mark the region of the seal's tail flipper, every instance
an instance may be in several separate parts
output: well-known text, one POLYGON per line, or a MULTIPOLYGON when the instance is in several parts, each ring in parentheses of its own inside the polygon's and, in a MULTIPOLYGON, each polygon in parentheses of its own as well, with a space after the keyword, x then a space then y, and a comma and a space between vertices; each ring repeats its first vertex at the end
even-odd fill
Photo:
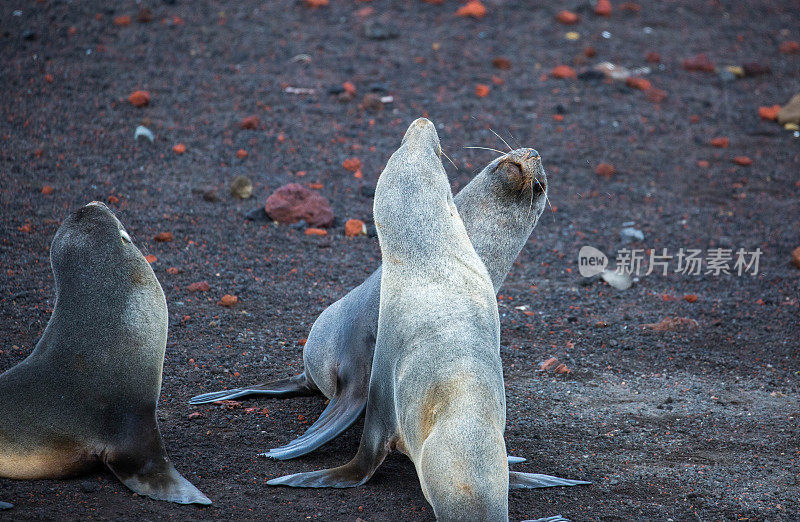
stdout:
POLYGON ((154 419, 152 419, 152 427, 142 422, 131 421, 131 433, 135 435, 124 443, 124 448, 111 448, 104 453, 102 460, 120 481, 137 494, 159 500, 183 504, 199 504, 208 505, 212 503, 204 494, 179 473, 169 459, 162 442, 160 433, 154 419))
POLYGON ((4 510, 13 508, 15 506, 12 504, 1 501, 0 502, 0 510, 4 510))
POLYGON ((303 435, 284 446, 272 449, 260 455, 279 460, 288 460, 311 452, 334 438, 354 423, 364 411, 366 403, 366 399, 362 397, 354 397, 350 394, 336 393, 317 420, 303 435))
POLYGON ((587 485, 592 483, 586 481, 566 479, 542 474, 515 472, 511 471, 509 474, 509 489, 534 488, 543 488, 561 486, 587 485))
POLYGON ((316 386, 309 382, 304 372, 293 377, 279 380, 264 384, 260 384, 241 388, 211 392, 195 396, 189 400, 189 404, 195 405, 224 400, 228 400, 245 397, 253 395, 264 395, 279 398, 284 398, 314 395, 318 393, 316 386))

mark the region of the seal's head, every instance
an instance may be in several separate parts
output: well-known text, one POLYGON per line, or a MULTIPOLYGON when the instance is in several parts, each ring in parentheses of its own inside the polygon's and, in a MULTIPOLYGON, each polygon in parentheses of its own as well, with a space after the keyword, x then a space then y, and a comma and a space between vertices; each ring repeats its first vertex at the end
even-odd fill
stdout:
POLYGON ((441 157, 441 148, 439 138, 434 125, 431 121, 425 118, 418 118, 410 124, 401 142, 401 146, 405 146, 411 149, 420 149, 431 150, 441 157))
POLYGON ((51 246, 51 264, 53 269, 57 291, 67 284, 78 290, 109 290, 120 285, 120 280, 135 285, 145 285, 156 280, 151 268, 138 249, 132 242, 130 236, 122 224, 105 204, 94 201, 80 208, 68 216, 57 231, 51 246))
POLYGON ((484 259, 496 260, 487 264, 495 289, 499 289, 514 260, 532 232, 545 208, 547 200, 548 182, 539 153, 531 148, 519 148, 503 155, 490 162, 474 179, 457 194, 455 201, 477 253, 484 259))

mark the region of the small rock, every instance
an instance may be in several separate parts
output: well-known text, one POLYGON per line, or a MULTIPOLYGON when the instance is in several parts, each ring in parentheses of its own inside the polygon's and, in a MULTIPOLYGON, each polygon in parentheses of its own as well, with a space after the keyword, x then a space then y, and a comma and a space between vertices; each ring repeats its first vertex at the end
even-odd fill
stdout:
POLYGON ((782 42, 779 46, 779 52, 786 54, 796 54, 800 53, 800 43, 796 41, 788 41, 782 42))
POLYGON ((698 300, 698 296, 694 294, 688 294, 684 296, 684 300, 690 303, 693 303, 697 301, 698 300))
POLYGON ((359 106, 363 110, 375 112, 382 110, 384 108, 384 104, 381 96, 375 93, 372 92, 365 94, 359 106))
POLYGON ((140 125, 136 127, 134 135, 134 139, 138 141, 139 138, 144 138, 148 140, 152 143, 154 142, 155 138, 154 134, 146 126, 140 125))
POLYGON ((487 97, 490 91, 490 87, 488 85, 484 84, 478 84, 475 88, 475 95, 478 97, 487 97))
POLYGON ((93 493, 98 491, 102 488, 99 483, 92 481, 85 480, 80 483, 80 486, 83 492, 88 493, 93 493))
POLYGON ((311 8, 315 8, 324 7, 329 5, 329 0, 303 0, 303 2, 307 7, 311 8))
POLYGON ((113 24, 117 26, 123 27, 128 26, 131 24, 131 17, 126 15, 121 15, 123 16, 118 16, 113 19, 113 24))
POLYGON ((171 275, 178 275, 181 271, 181 269, 177 267, 171 267, 167 268, 167 273, 171 275))
POLYGON ((140 7, 137 16, 137 21, 140 23, 149 23, 152 19, 152 14, 149 8, 145 7, 140 7))
POLYGON ((201 281, 199 282, 191 283, 187 288, 189 292, 205 292, 210 290, 210 284, 206 281, 201 281))
POLYGON ((774 121, 778 119, 778 116, 782 106, 776 105, 773 106, 763 106, 759 107, 758 112, 760 118, 766 120, 770 121, 774 121))
POLYGON ((246 158, 248 155, 247 151, 244 149, 239 149, 238 151, 237 149, 236 156, 237 158, 242 159, 246 158))
POLYGON ((705 160, 698 160, 697 165, 702 168, 708 168, 710 165, 709 161, 705 160))
POLYGON ((150 254, 145 256, 145 260, 149 263, 152 264, 156 262, 157 262, 157 257, 154 255, 150 254))
POLYGON ((374 19, 366 21, 363 28, 363 33, 366 38, 374 40, 386 40, 395 38, 399 36, 399 31, 395 26, 383 23, 377 20, 374 19))
POLYGON ((138 90, 130 94, 128 98, 129 103, 130 103, 136 107, 144 107, 149 105, 150 101, 150 96, 149 92, 142 90, 138 90))
POLYGON ((748 166, 752 164, 754 162, 749 157, 745 156, 736 156, 733 160, 737 165, 744 166, 748 166))
POLYGON ((565 79, 572 78, 577 78, 576 71, 572 67, 565 65, 560 65, 555 67, 551 70, 550 75, 555 78, 565 79))
POLYGON ((641 325, 642 328, 656 331, 677 331, 691 329, 696 329, 700 326, 697 321, 693 319, 682 317, 676 317, 674 318, 666 317, 657 323, 650 323, 641 325))
POLYGON ((179 143, 173 146, 173 152, 179 155, 181 155, 185 153, 187 149, 186 145, 182 143, 179 143))
POLYGON ((620 10, 625 11, 632 13, 637 13, 641 11, 641 7, 639 4, 632 2, 625 2, 619 6, 620 10))
POLYGON ((800 245, 799 247, 795 248, 792 253, 791 260, 792 263, 795 267, 800 268, 800 245))
POLYGON ((358 219, 349 219, 345 224, 345 235, 348 237, 355 237, 361 235, 367 235, 367 231, 366 226, 364 222, 358 219))
POLYGON ((717 137, 710 140, 710 144, 714 147, 721 148, 727 148, 729 145, 729 138, 725 137, 717 137))
POLYGON ((702 53, 694 57, 683 60, 682 65, 687 71, 715 72, 715 66, 708 58, 706 54, 702 53))
POLYGON ((281 223, 290 224, 304 219, 311 227, 327 227, 332 224, 334 216, 329 202, 321 195, 297 183, 290 183, 279 188, 268 198, 265 204, 265 211, 272 219, 281 223))
POLYGON ((624 242, 635 241, 644 241, 644 235, 642 231, 632 227, 625 227, 620 230, 620 235, 624 242))
POLYGON ((225 294, 220 300, 218 304, 222 306, 229 307, 235 306, 238 302, 238 297, 230 294, 225 294))
POLYGON ((612 6, 610 0, 597 0, 597 1, 594 7, 594 13, 599 16, 603 16, 608 17, 612 14, 612 6))
POLYGON ((511 62, 508 58, 502 57, 495 57, 492 61, 492 65, 496 68, 502 70, 507 70, 511 69, 511 62))
POLYGON ((743 74, 748 77, 771 74, 771 69, 769 65, 764 65, 759 62, 749 62, 743 64, 742 67, 743 74))
POLYGON ((356 172, 361 168, 362 164, 360 158, 348 158, 343 161, 342 166, 345 170, 352 172, 356 172))
POLYGON ((245 214, 245 218, 250 221, 266 221, 269 219, 263 206, 259 206, 253 209, 252 209, 245 214))
POLYGON ((643 78, 639 77, 630 77, 626 79, 626 85, 629 87, 640 90, 645 91, 649 90, 652 87, 649 81, 643 78))
POLYGON ((167 232, 161 232, 155 235, 153 239, 157 242, 171 242, 173 239, 173 235, 171 232, 165 231, 167 232))
POLYGON ((253 186, 251 181, 247 176, 238 175, 232 181, 230 187, 230 192, 232 196, 238 199, 247 199, 251 197, 253 192, 253 186))
POLYGON ((615 173, 615 169, 612 164, 603 163, 599 163, 595 170, 595 173, 600 176, 607 178, 611 178, 615 173))
POLYGON ((53 193, 54 192, 54 188, 52 186, 48 185, 44 185, 41 190, 41 193, 44 195, 49 195, 53 193))
POLYGON ((319 228, 315 228, 311 227, 313 228, 308 228, 304 231, 305 235, 324 236, 327 236, 327 230, 319 228))
POLYGON ((486 7, 478 0, 469 0, 466 4, 459 8, 456 12, 456 16, 467 17, 471 17, 479 19, 486 15, 487 11, 486 7))
POLYGON ((645 60, 650 63, 660 63, 661 59, 661 57, 659 53, 655 52, 648 52, 645 57, 645 60))
POLYGON ((563 363, 559 362, 556 357, 551 357, 545 361, 540 364, 540 371, 551 371, 558 374, 568 374, 572 371, 563 363))
POLYGON ((597 53, 594 47, 590 46, 588 46, 584 48, 583 53, 587 58, 591 58, 596 56, 597 53))
POLYGON ((567 25, 573 25, 579 22, 579 16, 573 12, 567 10, 563 10, 556 14, 556 20, 560 23, 567 25))
POLYGON ((790 101, 780 109, 777 115, 777 119, 780 124, 784 125, 789 123, 800 124, 800 92, 792 97, 790 101))
POLYGON ((260 120, 258 116, 252 115, 242 119, 240 122, 240 128, 248 130, 254 130, 258 128, 260 124, 260 120))

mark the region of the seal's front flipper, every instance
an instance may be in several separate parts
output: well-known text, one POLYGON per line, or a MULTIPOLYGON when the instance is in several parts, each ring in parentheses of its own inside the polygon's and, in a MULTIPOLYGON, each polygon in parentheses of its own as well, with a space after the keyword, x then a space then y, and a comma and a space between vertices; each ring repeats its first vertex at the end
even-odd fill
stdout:
POLYGON ((0 502, 0 510, 5 510, 10 509, 14 507, 13 504, 8 503, 1 501, 0 502))
POLYGON ((591 482, 567 479, 542 474, 526 473, 510 471, 509 474, 509 489, 534 488, 543 488, 561 486, 587 485, 592 483, 591 482))
POLYGON ((256 395, 262 395, 279 398, 285 398, 301 396, 308 396, 318 394, 318 388, 308 381, 304 372, 293 377, 279 380, 264 384, 260 384, 241 388, 211 392, 195 396, 189 400, 189 404, 197 405, 224 400, 228 400, 256 395))
MULTIPOLYGON (((126 440, 124 447, 110 448, 104 452, 102 460, 123 484, 138 494, 159 500, 185 504, 199 504, 208 505, 212 503, 205 495, 178 472, 170 461, 163 446, 160 434, 153 418, 152 427, 142 430, 130 429, 133 434, 130 440, 126 440)), ((131 429, 136 426, 131 422, 131 429)))
POLYGON ((533 520, 526 520, 522 522, 570 522, 569 519, 565 518, 560 515, 555 515, 557 516, 547 517, 541 518, 533 520))
POLYGON ((364 411, 366 404, 366 398, 337 393, 314 424, 301 436, 284 446, 272 449, 260 455, 279 460, 285 460, 297 457, 311 452, 336 437, 354 423, 364 411))
POLYGON ((509 455, 508 454, 507 459, 509 465, 521 463, 526 461, 526 459, 522 457, 518 457, 509 455))

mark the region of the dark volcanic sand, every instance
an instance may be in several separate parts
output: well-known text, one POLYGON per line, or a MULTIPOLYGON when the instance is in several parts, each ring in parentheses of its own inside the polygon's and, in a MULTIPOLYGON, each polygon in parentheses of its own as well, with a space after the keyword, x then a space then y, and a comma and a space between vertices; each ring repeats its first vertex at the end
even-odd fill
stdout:
POLYGON ((611 18, 598 18, 579 3, 537 8, 534 2, 487 2, 488 15, 480 21, 453 16, 458 2, 431 5, 418 1, 332 2, 316 11, 294 1, 152 3, 153 22, 137 24, 134 1, 112 9, 109 2, 3 2, 0 6, 0 148, 0 243, 2 258, 0 370, 11 367, 30 353, 45 327, 55 298, 47 251, 59 223, 71 210, 94 199, 109 201, 144 253, 158 256, 154 268, 167 294, 171 321, 159 415, 165 442, 178 469, 215 502, 207 508, 166 504, 133 495, 106 471, 63 481, 0 481, 0 499, 17 504, 0 518, 233 519, 423 520, 433 518, 409 459, 392 454, 365 487, 346 490, 296 490, 264 486, 269 477, 344 463, 356 450, 361 424, 312 455, 290 462, 270 462, 255 455, 299 435, 325 407, 322 398, 246 401, 239 408, 191 407, 185 402, 196 393, 288 376, 302 369, 300 343, 320 311, 366 277, 380 262, 376 238, 344 238, 346 218, 370 219, 372 202, 359 188, 371 187, 409 122, 423 114, 436 121, 444 149, 460 168, 446 164, 456 191, 495 153, 461 148, 466 145, 504 148, 488 127, 543 154, 554 212, 546 212, 501 291, 502 354, 508 393, 508 452, 530 459, 515 469, 594 480, 594 486, 510 493, 511 519, 560 514, 576 520, 797 520, 800 516, 798 269, 789 264, 791 250, 799 245, 800 141, 775 123, 758 119, 757 106, 785 103, 800 87, 800 55, 779 54, 780 42, 800 39, 798 2, 643 2, 639 15, 616 8, 611 18), (650 275, 624 293, 601 283, 584 285, 577 271, 577 251, 587 244, 611 254, 621 247, 619 231, 624 221, 635 221, 646 237, 638 248, 762 249, 759 276, 650 275), (277 187, 288 182, 320 182, 339 219, 328 237, 305 236, 302 230, 242 219, 277 187), (641 66, 648 51, 660 52, 664 66, 646 77, 669 97, 658 105, 623 84, 540 78, 557 64, 571 64, 588 44, 598 51, 585 67, 606 60, 630 67, 641 66), (758 61, 771 65, 772 75, 723 82, 714 73, 687 72, 680 61, 703 51, 719 65, 758 61), (682 332, 648 332, 639 327, 667 316, 693 317, 700 328, 682 332), (372 83, 381 83, 395 100, 382 111, 366 112, 357 105, 372 83), (241 173, 254 179, 255 198, 241 202, 228 196, 228 182, 241 173), (376 41, 363 37, 364 21, 382 21, 400 31, 395 39, 376 41), (569 376, 538 372, 538 364, 553 355, 573 369, 569 376), (344 104, 327 90, 349 80, 359 89, 355 100, 344 104), (556 10, 577 9, 582 23, 568 27, 553 22, 556 10), (137 88, 151 92, 152 105, 137 110, 125 100, 137 88), (133 141, 134 128, 144 121, 158 136, 153 145, 133 141), (340 166, 348 156, 363 160, 363 181, 340 166), (610 181, 593 174, 599 162, 614 164, 617 173, 610 181), (239 120, 255 113, 262 121, 259 130, 240 130, 239 120), (206 202, 200 194, 208 186, 218 187, 220 202, 206 202), (187 285, 206 279, 211 291, 191 295, 187 285), (216 304, 226 292, 240 297, 230 310, 216 304), (511 71, 492 68, 496 55, 511 59, 511 71), (715 135, 731 138, 726 150, 707 145, 715 135), (287 94, 285 86, 314 88, 313 95, 287 94), (175 241, 155 244, 154 234, 172 231, 175 241), (476 84, 492 85, 488 97, 475 97, 476 84), (127 28, 111 23, 119 14, 133 17, 127 28), (741 154, 754 160, 749 168, 732 163, 741 154), (184 156, 171 152, 179 141, 188 147, 184 156), (581 33, 578 42, 563 38, 569 29, 581 33), (564 121, 552 119, 562 106, 564 121))

